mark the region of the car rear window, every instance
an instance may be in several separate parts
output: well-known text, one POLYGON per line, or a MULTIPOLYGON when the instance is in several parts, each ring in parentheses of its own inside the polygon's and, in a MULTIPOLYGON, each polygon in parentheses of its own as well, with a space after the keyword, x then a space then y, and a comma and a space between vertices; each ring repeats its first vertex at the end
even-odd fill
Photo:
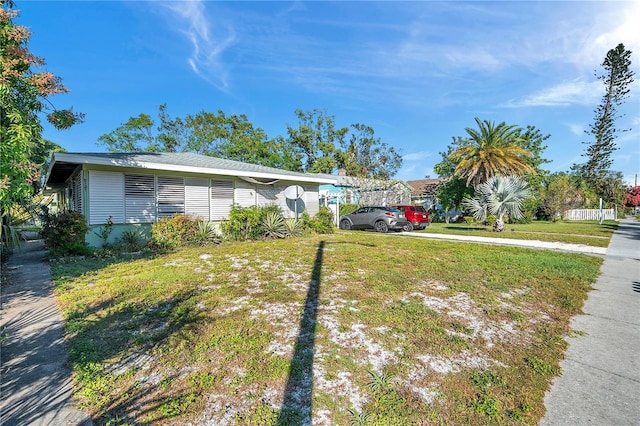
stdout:
POLYGON ((417 212, 426 212, 426 209, 424 207, 420 206, 415 206, 410 208, 412 209, 410 210, 417 212))

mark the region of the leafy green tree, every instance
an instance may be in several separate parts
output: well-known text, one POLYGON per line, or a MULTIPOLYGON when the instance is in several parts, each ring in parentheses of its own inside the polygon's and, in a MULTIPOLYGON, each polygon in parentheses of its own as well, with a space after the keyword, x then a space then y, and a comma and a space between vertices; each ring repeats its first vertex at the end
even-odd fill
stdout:
POLYGON ((624 175, 620 172, 610 171, 601 177, 598 187, 599 191, 599 195, 609 207, 618 206, 623 207, 625 194, 627 187, 624 182, 624 175))
POLYGON ((197 114, 186 116, 185 124, 188 133, 186 146, 188 151, 238 161, 295 171, 300 170, 301 164, 299 158, 286 140, 280 137, 270 140, 263 129, 254 127, 244 114, 227 116, 224 112, 219 110, 217 114, 202 111, 197 114))
POLYGON ((107 146, 110 152, 191 152, 233 160, 296 171, 301 169, 300 159, 283 138, 268 139, 266 133, 260 128, 255 128, 245 115, 226 115, 221 109, 216 113, 202 111, 194 115, 189 115, 184 118, 171 118, 167 112, 167 107, 165 103, 159 107, 157 124, 149 115, 143 114, 133 117, 113 131, 98 138, 99 142, 107 146))
POLYGON ((533 155, 521 145, 526 142, 521 129, 513 125, 507 125, 503 122, 496 126, 495 123, 475 118, 479 130, 469 128, 465 129, 470 137, 466 139, 458 138, 455 142, 458 147, 451 154, 457 165, 454 174, 459 177, 466 179, 466 184, 475 186, 496 175, 516 175, 521 176, 531 173, 535 173, 535 169, 528 162, 533 155))
POLYGON ((130 152, 153 151, 153 147, 156 143, 157 137, 154 133, 154 122, 150 116, 146 114, 140 114, 139 116, 130 118, 115 130, 98 138, 98 142, 104 144, 110 152, 130 152))
POLYGON ((320 110, 304 111, 297 109, 295 113, 299 121, 298 127, 287 126, 288 142, 303 161, 303 171, 314 173, 332 173, 338 165, 335 155, 338 148, 344 145, 344 139, 349 129, 347 127, 337 128, 333 117, 320 110))
POLYGON ((591 142, 585 142, 588 146, 583 154, 586 159, 586 163, 574 166, 591 187, 593 187, 599 195, 606 199, 608 190, 602 185, 609 185, 603 181, 608 173, 613 161, 611 157, 613 152, 617 149, 615 142, 618 133, 630 130, 616 128, 616 119, 621 118, 617 113, 617 109, 628 97, 633 80, 634 72, 630 67, 631 63, 631 51, 625 49, 621 42, 616 48, 609 50, 602 64, 603 72, 595 75, 604 85, 605 93, 600 104, 595 111, 594 121, 589 130, 584 132, 593 138, 591 142))
POLYGON ((465 180, 458 177, 454 174, 456 168, 456 164, 452 156, 453 148, 449 146, 447 152, 441 152, 442 160, 434 166, 434 170, 443 181, 438 185, 436 191, 436 198, 442 206, 445 211, 445 220, 448 224, 449 219, 448 214, 450 210, 460 208, 462 200, 466 197, 472 197, 474 192, 473 187, 467 186, 465 180))
POLYGON ((22 202, 32 195, 42 165, 39 161, 48 144, 42 139, 41 115, 45 114, 48 121, 57 129, 65 129, 83 121, 83 114, 75 113, 70 109, 56 109, 48 98, 56 94, 68 92, 60 78, 47 71, 36 72, 45 65, 44 59, 29 52, 28 43, 31 34, 26 27, 17 25, 14 20, 18 15, 18 11, 13 10, 13 2, 4 0, 0 12, 0 152, 0 214, 4 223, 6 214, 13 204, 22 202))
POLYGON ((517 139, 519 146, 531 154, 524 157, 528 165, 532 167, 535 172, 524 175, 529 185, 530 189, 537 190, 541 187, 545 177, 549 175, 549 171, 543 168, 543 165, 551 162, 542 155, 547 146, 544 142, 552 136, 550 134, 544 135, 535 126, 527 125, 525 129, 520 129, 520 133, 517 139))
POLYGON ((548 177, 540 192, 540 213, 544 218, 554 220, 563 219, 564 213, 568 210, 582 206, 584 198, 582 191, 575 185, 574 180, 571 176, 565 173, 556 173, 548 177))
POLYGON ((515 219, 523 218, 522 207, 524 203, 531 195, 530 191, 525 180, 518 176, 493 176, 483 183, 476 186, 476 195, 472 198, 465 198, 462 203, 465 208, 469 210, 478 221, 484 221, 488 215, 495 215, 497 219, 493 227, 493 231, 500 232, 504 230, 504 217, 515 219))
POLYGON ((354 124, 350 126, 352 130, 348 144, 343 140, 341 149, 336 152, 337 164, 339 168, 343 168, 347 171, 347 175, 357 177, 368 177, 378 179, 389 179, 396 174, 402 163, 402 157, 394 148, 383 142, 377 137, 375 137, 373 128, 363 124, 354 124))
POLYGON ((179 118, 171 119, 167 112, 167 105, 163 104, 159 106, 158 119, 158 125, 149 115, 142 113, 136 117, 131 117, 115 130, 98 138, 98 142, 106 146, 110 152, 178 152, 184 150, 186 129, 183 120, 179 118))

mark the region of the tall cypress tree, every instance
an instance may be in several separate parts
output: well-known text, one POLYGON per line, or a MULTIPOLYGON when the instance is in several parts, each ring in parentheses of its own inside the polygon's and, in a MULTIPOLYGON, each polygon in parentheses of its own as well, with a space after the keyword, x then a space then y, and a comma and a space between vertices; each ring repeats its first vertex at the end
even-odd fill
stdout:
POLYGON ((609 50, 602 64, 603 71, 600 75, 596 73, 596 77, 605 85, 605 92, 601 103, 594 112, 595 116, 594 121, 589 130, 584 132, 593 139, 588 142, 583 142, 588 145, 582 156, 586 158, 586 162, 578 166, 578 170, 587 183, 595 189, 599 194, 602 192, 601 183, 607 174, 612 163, 612 154, 617 148, 615 141, 618 134, 631 129, 617 129, 615 121, 623 116, 617 114, 616 108, 621 105, 628 96, 630 90, 629 87, 633 81, 634 72, 630 69, 631 59, 630 61, 631 51, 625 49, 621 42, 616 48, 609 50))

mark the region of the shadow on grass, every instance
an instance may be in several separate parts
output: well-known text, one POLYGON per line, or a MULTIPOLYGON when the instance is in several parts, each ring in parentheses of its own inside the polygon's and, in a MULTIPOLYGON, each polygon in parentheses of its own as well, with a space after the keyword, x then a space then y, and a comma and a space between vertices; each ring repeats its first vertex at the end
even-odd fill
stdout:
POLYGON ((477 226, 473 226, 461 225, 459 226, 444 226, 443 229, 453 230, 460 231, 488 231, 490 228, 483 226, 481 227, 477 226))
POLYGON ((312 424, 313 367, 315 347, 316 323, 323 257, 325 241, 319 241, 309 286, 299 327, 298 337, 294 347, 294 352, 290 366, 283 402, 277 421, 277 425, 312 424))
POLYGON ((80 311, 76 311, 66 322, 67 332, 71 334, 70 343, 70 356, 81 394, 88 395, 94 408, 98 408, 94 420, 97 425, 125 421, 136 424, 152 412, 154 422, 181 415, 195 399, 189 389, 170 392, 157 392, 159 383, 170 383, 177 378, 180 372, 165 371, 160 375, 151 375, 135 381, 128 387, 119 389, 117 397, 110 395, 108 406, 101 407, 100 388, 121 376, 151 368, 152 357, 147 354, 153 353, 155 347, 165 347, 168 340, 189 333, 190 326, 205 320, 200 310, 193 306, 192 300, 196 290, 187 290, 175 294, 156 306, 139 306, 109 299, 80 311), (96 321, 94 313, 100 313, 96 321))
MULTIPOLYGON (((178 378, 179 372, 166 371, 161 376, 153 375, 134 381, 129 385, 120 387, 117 396, 110 392, 110 383, 114 383, 119 377, 152 367, 150 354, 157 347, 166 346, 166 342, 183 334, 188 334, 191 326, 206 320, 200 309, 194 306, 193 299, 198 293, 194 288, 177 292, 156 305, 152 306, 122 300, 117 297, 102 298, 99 303, 74 307, 65 317, 65 330, 68 337, 69 359, 76 378, 76 394, 82 395, 94 411, 93 420, 96 425, 128 423, 137 424, 150 415, 155 423, 182 415, 195 401, 194 393, 187 389, 175 390, 171 392, 158 392, 163 383, 170 383, 178 378)), ((64 288, 65 283, 86 274, 103 269, 115 264, 162 256, 162 251, 134 256, 118 256, 54 261, 57 285, 64 288)))

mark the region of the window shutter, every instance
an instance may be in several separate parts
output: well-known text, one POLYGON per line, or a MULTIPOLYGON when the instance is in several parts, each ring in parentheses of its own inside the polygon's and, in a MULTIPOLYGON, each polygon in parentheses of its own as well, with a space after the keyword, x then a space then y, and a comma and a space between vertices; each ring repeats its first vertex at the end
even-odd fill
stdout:
POLYGON ((232 206, 234 202, 233 180, 211 180, 211 211, 210 220, 220 220, 228 218, 232 206))
POLYGON ((185 178, 185 210, 187 215, 205 220, 210 220, 209 204, 210 200, 209 193, 209 180, 205 178, 185 178))
POLYGON ((85 200, 85 207, 88 207, 89 213, 89 224, 105 224, 110 215, 114 223, 124 223, 125 219, 123 174, 115 172, 101 171, 90 170, 88 176, 88 200, 85 200))
POLYGON ((155 198, 155 181, 153 175, 139 175, 127 174, 124 176, 125 208, 126 223, 144 223, 155 222, 156 217, 155 198))
POLYGON ((73 183, 73 193, 74 197, 73 202, 73 209, 78 212, 83 213, 83 204, 82 181, 82 171, 74 176, 73 183))
POLYGON ((170 217, 176 214, 185 214, 185 189, 184 178, 182 177, 158 176, 157 198, 158 204, 158 218, 170 217))

